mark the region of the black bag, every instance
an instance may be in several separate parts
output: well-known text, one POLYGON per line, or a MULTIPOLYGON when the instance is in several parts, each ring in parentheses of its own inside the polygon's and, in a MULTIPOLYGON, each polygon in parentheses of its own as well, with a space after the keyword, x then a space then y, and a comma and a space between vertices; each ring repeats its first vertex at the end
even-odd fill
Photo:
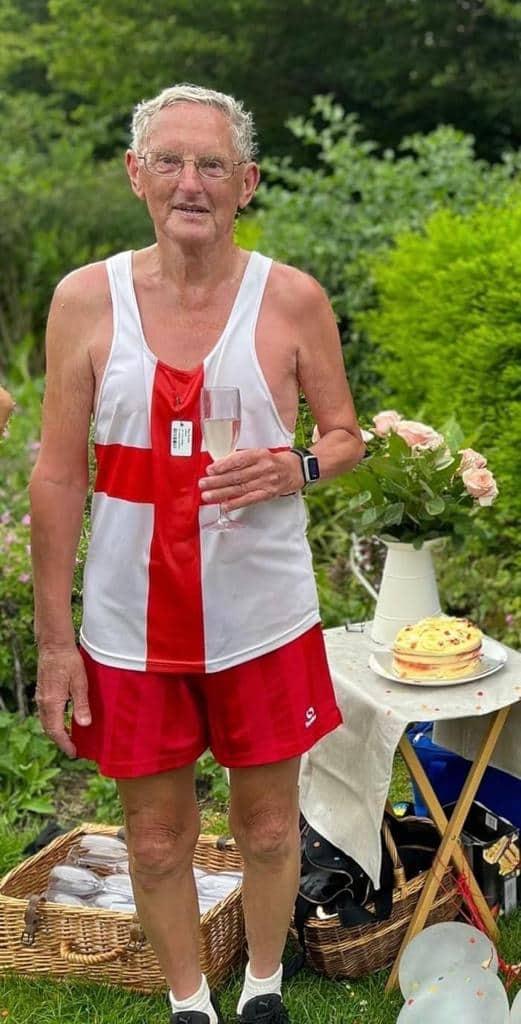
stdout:
POLYGON ((370 878, 355 860, 324 838, 301 815, 301 876, 294 914, 294 921, 301 945, 305 951, 304 927, 307 918, 316 913, 319 906, 328 916, 337 913, 343 927, 368 924, 386 919, 391 915, 393 888, 400 880, 407 881, 431 866, 440 841, 439 833, 431 819, 408 816, 400 818, 386 812, 383 819, 395 844, 398 857, 392 856, 384 839, 384 827, 381 831, 382 861, 379 889, 375 888, 370 878), (372 904, 374 909, 368 910, 368 904, 372 904))

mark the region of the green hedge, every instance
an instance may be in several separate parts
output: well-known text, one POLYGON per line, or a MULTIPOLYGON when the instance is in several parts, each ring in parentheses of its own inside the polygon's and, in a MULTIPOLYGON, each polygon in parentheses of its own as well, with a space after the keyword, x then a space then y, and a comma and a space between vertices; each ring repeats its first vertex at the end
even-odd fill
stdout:
POLYGON ((475 437, 473 446, 485 454, 498 481, 500 495, 489 517, 496 531, 518 530, 521 518, 521 192, 517 190, 506 204, 483 206, 466 217, 444 210, 431 217, 423 234, 407 234, 398 239, 395 249, 373 267, 378 297, 378 309, 359 317, 377 350, 375 364, 386 384, 381 396, 381 407, 395 406, 404 416, 421 418, 437 427, 454 413, 466 434, 475 437))

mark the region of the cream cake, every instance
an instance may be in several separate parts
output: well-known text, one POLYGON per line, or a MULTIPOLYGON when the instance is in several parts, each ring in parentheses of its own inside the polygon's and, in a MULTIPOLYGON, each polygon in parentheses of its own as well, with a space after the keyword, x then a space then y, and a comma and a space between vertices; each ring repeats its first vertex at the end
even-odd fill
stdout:
POLYGON ((455 679, 471 674, 479 665, 481 656, 482 636, 481 630, 467 619, 447 616, 439 616, 425 618, 416 623, 404 627, 398 632, 393 645, 393 672, 405 679, 426 680, 455 679))

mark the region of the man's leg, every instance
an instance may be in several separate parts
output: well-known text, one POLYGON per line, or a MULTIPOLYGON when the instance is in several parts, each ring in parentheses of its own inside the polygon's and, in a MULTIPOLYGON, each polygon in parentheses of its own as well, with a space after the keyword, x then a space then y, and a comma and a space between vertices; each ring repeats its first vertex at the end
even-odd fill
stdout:
MULTIPOLYGON (((243 900, 249 956, 249 962, 245 988, 239 1003, 239 1011, 249 998, 263 991, 262 980, 272 978, 279 969, 298 886, 300 867, 298 788, 299 757, 277 763, 230 770, 230 825, 244 860, 243 900), (256 987, 255 980, 262 983, 256 987)), ((280 974, 277 987, 280 992, 280 974)))
POLYGON ((181 1001, 196 992, 201 983, 199 960, 199 912, 192 868, 193 853, 200 829, 199 814, 195 794, 193 764, 179 769, 136 779, 117 780, 125 817, 130 870, 140 922, 156 954, 174 997, 181 1001))

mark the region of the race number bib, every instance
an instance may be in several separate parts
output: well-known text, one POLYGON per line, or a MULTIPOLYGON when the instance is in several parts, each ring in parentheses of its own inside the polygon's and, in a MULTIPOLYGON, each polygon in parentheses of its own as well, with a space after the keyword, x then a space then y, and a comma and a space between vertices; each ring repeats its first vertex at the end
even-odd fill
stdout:
POLYGON ((192 455, 193 437, 193 423, 190 421, 171 421, 171 431, 170 454, 173 456, 183 456, 188 457, 192 455))

